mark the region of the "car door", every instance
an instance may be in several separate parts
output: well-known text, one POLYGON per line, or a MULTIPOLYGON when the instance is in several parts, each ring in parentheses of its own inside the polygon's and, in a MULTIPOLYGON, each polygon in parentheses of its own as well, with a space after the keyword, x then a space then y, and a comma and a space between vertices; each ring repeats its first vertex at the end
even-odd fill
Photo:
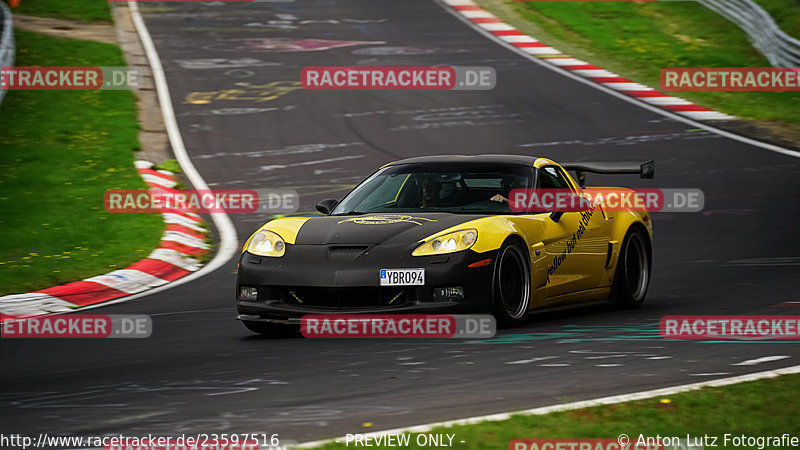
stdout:
MULTIPOLYGON (((560 296, 599 287, 607 258, 610 235, 610 225, 598 204, 586 211, 578 212, 565 212, 559 216, 550 216, 544 223, 545 233, 545 251, 547 255, 545 262, 547 266, 546 296, 548 301, 558 301, 560 296)), ((578 194, 578 188, 571 183, 561 167, 551 165, 539 167, 537 189, 566 189, 578 194)))

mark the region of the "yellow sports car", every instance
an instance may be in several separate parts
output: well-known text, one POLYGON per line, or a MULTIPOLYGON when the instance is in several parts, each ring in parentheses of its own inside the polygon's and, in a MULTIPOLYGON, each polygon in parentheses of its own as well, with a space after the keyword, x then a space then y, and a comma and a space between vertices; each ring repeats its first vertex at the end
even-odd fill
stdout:
POLYGON ((546 189, 566 192, 583 199, 592 189, 583 187, 584 173, 638 173, 644 178, 653 178, 654 163, 590 163, 558 164, 546 158, 508 155, 450 156, 415 157, 385 165, 340 200, 327 199, 316 204, 323 217, 291 217, 272 220, 257 230, 245 244, 240 258, 237 282, 237 317, 253 332, 268 333, 281 324, 296 324, 308 313, 492 313, 502 327, 519 326, 530 311, 576 303, 611 300, 625 307, 637 307, 644 301, 649 284, 652 255, 652 226, 648 211, 640 208, 609 208, 601 201, 582 201, 574 209, 520 210, 513 207, 510 197, 546 189), (578 183, 568 174, 567 170, 576 171, 578 183))

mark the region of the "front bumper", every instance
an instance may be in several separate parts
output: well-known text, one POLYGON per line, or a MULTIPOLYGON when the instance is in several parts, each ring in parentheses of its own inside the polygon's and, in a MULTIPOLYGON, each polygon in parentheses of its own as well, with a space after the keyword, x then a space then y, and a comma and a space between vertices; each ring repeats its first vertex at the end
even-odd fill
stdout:
POLYGON ((408 246, 392 245, 354 246, 287 245, 286 254, 281 258, 262 257, 245 253, 240 258, 236 289, 236 305, 240 320, 294 323, 305 314, 458 314, 490 312, 495 252, 477 253, 470 250, 446 255, 412 257, 408 246), (380 287, 379 269, 397 269, 402 268, 425 268, 425 286, 380 287), (439 288, 463 287, 462 299, 441 297, 439 288), (238 294, 242 286, 257 288, 257 299, 242 300, 238 294), (490 258, 491 264, 470 268, 470 264, 490 258))

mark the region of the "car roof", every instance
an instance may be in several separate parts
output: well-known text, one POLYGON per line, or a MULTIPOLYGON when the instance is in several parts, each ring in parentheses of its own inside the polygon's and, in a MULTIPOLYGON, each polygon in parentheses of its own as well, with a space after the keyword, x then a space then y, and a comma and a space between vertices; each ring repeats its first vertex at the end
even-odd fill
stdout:
POLYGON ((435 155, 409 158, 393 162, 386 165, 389 166, 404 164, 447 163, 498 163, 524 165, 529 167, 534 166, 534 163, 540 158, 533 156, 502 154, 482 154, 480 155, 435 155))

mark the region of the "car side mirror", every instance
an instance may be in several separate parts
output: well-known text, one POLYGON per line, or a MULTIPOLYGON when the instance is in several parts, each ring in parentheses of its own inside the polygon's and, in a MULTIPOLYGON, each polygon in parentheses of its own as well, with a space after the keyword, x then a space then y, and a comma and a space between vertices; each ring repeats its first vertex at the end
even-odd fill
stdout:
POLYGON ((557 209, 551 213, 549 217, 553 222, 558 223, 565 212, 582 212, 592 210, 592 203, 586 198, 580 195, 570 195, 570 201, 566 203, 567 207, 562 209, 557 209))
POLYGON ((338 204, 340 202, 336 199, 327 199, 319 201, 316 205, 316 210, 322 214, 329 215, 338 204))

